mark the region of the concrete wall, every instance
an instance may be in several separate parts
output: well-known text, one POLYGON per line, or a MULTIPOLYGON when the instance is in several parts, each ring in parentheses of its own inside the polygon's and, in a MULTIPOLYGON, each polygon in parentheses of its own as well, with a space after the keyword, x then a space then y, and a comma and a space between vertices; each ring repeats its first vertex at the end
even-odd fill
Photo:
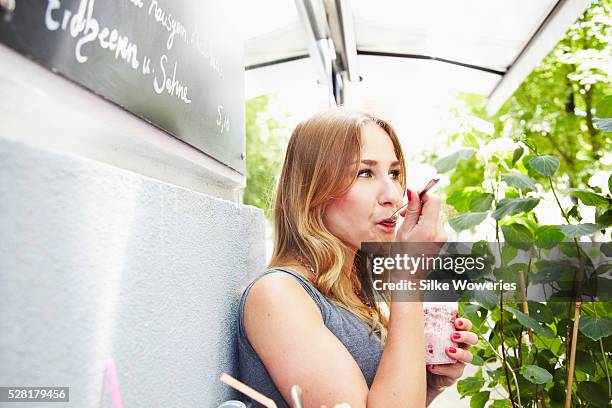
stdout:
POLYGON ((0 334, 0 385, 54 385, 71 386, 70 407, 98 407, 103 389, 104 362, 111 357, 116 363, 121 393, 125 406, 178 406, 211 407, 230 395, 227 387, 218 380, 220 372, 236 373, 233 345, 235 334, 236 296, 245 275, 263 266, 265 252, 262 210, 242 206, 160 182, 89 160, 0 139, 0 334))
MULTIPOLYGON (((244 181, 244 175, 221 174, 211 159, 105 101, 4 48, 0 53, 0 112, 0 386, 70 386, 70 403, 34 404, 38 406, 102 407, 112 405, 112 388, 105 378, 105 363, 114 359, 122 402, 124 407, 215 407, 224 400, 238 396, 218 380, 221 372, 237 374, 235 356, 236 312, 238 291, 246 278, 263 269, 265 258, 264 212, 229 200, 244 181), (74 130, 68 121, 77 117, 80 127, 74 130), (13 67, 10 71, 1 70, 3 64, 13 67)), ((0 403, 4 407, 34 406, 30 403, 0 403)))

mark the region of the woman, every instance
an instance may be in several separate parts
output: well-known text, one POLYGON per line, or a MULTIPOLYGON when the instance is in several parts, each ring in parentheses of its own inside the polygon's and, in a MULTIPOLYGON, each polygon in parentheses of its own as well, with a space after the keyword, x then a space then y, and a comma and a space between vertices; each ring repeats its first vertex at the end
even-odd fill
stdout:
POLYGON ((421 303, 392 301, 382 304, 371 302, 362 295, 356 267, 362 242, 446 242, 447 237, 439 218, 441 199, 427 192, 419 200, 417 194, 407 189, 409 205, 401 211, 396 224, 383 224, 402 204, 406 186, 405 163, 399 141, 392 127, 385 121, 373 115, 343 108, 337 108, 316 115, 298 125, 291 136, 276 193, 274 208, 275 238, 273 255, 267 270, 248 285, 242 294, 239 311, 239 351, 240 379, 273 400, 281 407, 288 407, 291 385, 297 384, 302 388, 305 407, 332 406, 336 403, 347 402, 354 408, 426 406, 446 387, 452 384, 462 375, 465 363, 471 363, 472 354, 465 350, 478 341, 467 318, 456 318, 455 324, 459 338, 452 338, 463 347, 447 349, 447 354, 457 360, 456 364, 425 367, 424 350, 423 309, 421 303))

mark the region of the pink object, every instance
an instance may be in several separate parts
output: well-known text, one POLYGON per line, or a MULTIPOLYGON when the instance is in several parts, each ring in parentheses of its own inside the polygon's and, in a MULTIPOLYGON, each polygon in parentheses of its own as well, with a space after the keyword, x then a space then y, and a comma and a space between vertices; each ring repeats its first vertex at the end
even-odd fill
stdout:
POLYGON ((450 347, 457 347, 457 343, 450 338, 455 331, 454 321, 457 316, 458 304, 455 302, 424 302, 423 306, 424 314, 425 344, 425 361, 427 365, 436 364, 451 364, 457 361, 447 355, 446 350, 450 347))
POLYGON ((105 367, 106 374, 106 378, 109 383, 111 390, 112 399, 114 408, 122 408, 122 404, 120 392, 119 387, 118 378, 115 363, 113 358, 106 360, 106 369, 105 367))

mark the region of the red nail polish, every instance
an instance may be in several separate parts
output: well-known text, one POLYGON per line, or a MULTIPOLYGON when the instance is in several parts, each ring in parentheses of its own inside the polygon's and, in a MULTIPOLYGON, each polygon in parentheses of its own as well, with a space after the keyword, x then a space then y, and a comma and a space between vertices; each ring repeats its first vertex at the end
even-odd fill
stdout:
POLYGON ((450 348, 449 346, 449 352, 452 353, 456 353, 457 349, 456 351, 456 348, 451 346, 450 348))
POLYGON ((459 339, 461 335, 459 334, 461 333, 453 333, 452 337, 454 338, 452 339, 459 339))
POLYGON ((408 189, 406 190, 408 199, 409 203, 410 202, 412 198, 412 194, 410 190, 408 189))
POLYGON ((458 320, 458 326, 462 326, 463 325, 463 321, 462 320, 458 320))

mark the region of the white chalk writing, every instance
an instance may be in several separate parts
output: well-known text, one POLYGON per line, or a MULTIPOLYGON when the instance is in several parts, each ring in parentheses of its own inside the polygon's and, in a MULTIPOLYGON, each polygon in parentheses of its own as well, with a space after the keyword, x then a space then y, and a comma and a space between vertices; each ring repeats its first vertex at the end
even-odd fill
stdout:
POLYGON ((172 14, 165 11, 159 6, 157 0, 152 0, 149 7, 148 12, 149 15, 153 14, 155 21, 162 25, 166 30, 170 32, 166 45, 168 50, 172 48, 174 37, 177 33, 180 38, 187 42, 187 31, 183 24, 174 18, 172 14))
POLYGON ((166 77, 165 63, 167 62, 167 55, 162 55, 160 59, 160 66, 162 73, 162 78, 161 83, 158 83, 157 75, 154 79, 154 88, 157 93, 160 94, 165 91, 170 95, 176 96, 179 99, 188 104, 192 101, 187 97, 188 87, 183 85, 176 79, 177 63, 174 63, 174 68, 173 72, 172 79, 166 77))

